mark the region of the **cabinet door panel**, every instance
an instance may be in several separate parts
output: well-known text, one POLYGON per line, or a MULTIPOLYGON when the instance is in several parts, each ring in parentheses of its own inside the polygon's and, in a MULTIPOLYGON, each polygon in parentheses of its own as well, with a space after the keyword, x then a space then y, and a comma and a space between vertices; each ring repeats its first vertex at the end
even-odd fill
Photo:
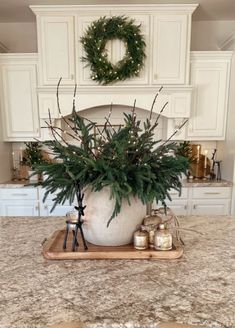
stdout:
POLYGON ((25 141, 39 136, 39 126, 38 109, 36 89, 36 65, 27 65, 23 64, 11 64, 2 66, 2 81, 3 95, 2 99, 3 115, 5 121, 4 128, 4 136, 5 140, 11 141, 25 141))
MULTIPOLYGON (((92 22, 97 20, 101 17, 106 17, 110 16, 110 12, 102 12, 98 15, 80 16, 78 18, 78 72, 78 80, 80 85, 97 85, 97 82, 94 82, 91 78, 91 71, 89 67, 87 66, 87 62, 82 62, 82 57, 85 57, 85 52, 82 43, 80 42, 80 38, 85 35, 87 29, 92 23, 92 22)), ((106 47, 105 47, 107 51, 108 56, 111 56, 111 42, 107 42, 106 47)))
POLYGON ((229 187, 205 187, 199 188, 201 187, 197 187, 192 189, 192 194, 193 198, 214 199, 227 199, 231 197, 231 188, 229 187))
POLYGON ((40 65, 40 81, 42 85, 56 85, 61 76, 63 84, 75 84, 75 59, 74 36, 74 16, 61 16, 55 17, 45 16, 39 18, 38 28, 40 37, 39 41, 40 65))
POLYGON ((167 206, 172 210, 175 215, 187 215, 188 211, 188 207, 187 200, 172 200, 171 202, 169 201, 166 202, 167 206))
POLYGON ((193 200, 191 211, 191 214, 194 215, 229 215, 230 211, 230 200, 218 199, 216 201, 210 200, 193 200))
POLYGON ((49 204, 42 204, 42 208, 40 214, 42 216, 66 216, 66 213, 72 210, 74 210, 74 206, 70 205, 57 205, 55 208, 52 212, 50 212, 53 206, 52 204, 48 205, 49 204))
POLYGON ((230 63, 230 59, 226 58, 222 59, 216 59, 212 54, 210 58, 207 54, 203 59, 203 54, 199 52, 198 56, 194 53, 191 63, 191 83, 194 87, 192 98, 192 109, 188 127, 188 137, 197 140, 204 139, 208 140, 212 139, 221 140, 225 138, 225 132, 227 112, 227 103, 229 83, 230 63))
POLYGON ((153 23, 153 32, 154 36, 153 41, 153 56, 152 54, 153 62, 153 84, 180 84, 186 83, 186 73, 188 65, 188 35, 187 31, 188 19, 187 15, 155 15, 153 23))
POLYGON ((39 214, 39 207, 37 202, 35 201, 17 201, 7 200, 2 202, 2 215, 5 216, 38 216, 39 214))
MULTIPOLYGON (((150 20, 150 15, 134 15, 130 12, 125 13, 125 15, 132 19, 134 19, 134 24, 136 25, 140 25, 141 34, 143 35, 145 40, 146 46, 145 51, 146 57, 144 66, 142 70, 140 71, 139 76, 117 83, 114 84, 117 85, 129 85, 146 84, 148 83, 149 69, 149 42, 150 20)), ((115 64, 116 63, 122 59, 125 55, 126 51, 126 47, 124 43, 120 40, 112 40, 111 47, 111 62, 115 64)), ((115 15, 123 15, 123 12, 115 12, 114 16, 115 15)), ((112 16, 112 11, 111 14, 112 16)))

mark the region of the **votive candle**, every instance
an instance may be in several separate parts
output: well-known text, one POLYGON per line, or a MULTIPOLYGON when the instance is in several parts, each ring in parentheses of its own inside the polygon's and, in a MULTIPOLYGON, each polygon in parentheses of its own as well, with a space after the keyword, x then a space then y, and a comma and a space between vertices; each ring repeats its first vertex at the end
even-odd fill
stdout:
POLYGON ((207 158, 208 150, 206 150, 204 151, 205 157, 204 168, 208 167, 207 166, 207 158))

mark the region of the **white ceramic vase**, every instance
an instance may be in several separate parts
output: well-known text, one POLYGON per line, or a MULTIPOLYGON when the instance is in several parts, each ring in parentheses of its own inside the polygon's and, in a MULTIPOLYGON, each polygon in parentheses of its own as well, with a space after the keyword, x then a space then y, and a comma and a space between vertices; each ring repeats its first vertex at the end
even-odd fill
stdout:
POLYGON ((110 199, 110 192, 109 188, 105 188, 98 192, 92 192, 89 190, 85 190, 84 205, 86 205, 83 228, 85 237, 86 240, 92 244, 106 246, 119 246, 131 243, 133 239, 133 234, 137 227, 142 221, 146 213, 146 205, 143 205, 141 201, 133 197, 130 198, 131 205, 124 199, 122 203, 121 211, 111 222, 107 228, 107 223, 111 216, 113 211, 115 202, 114 199, 110 199))

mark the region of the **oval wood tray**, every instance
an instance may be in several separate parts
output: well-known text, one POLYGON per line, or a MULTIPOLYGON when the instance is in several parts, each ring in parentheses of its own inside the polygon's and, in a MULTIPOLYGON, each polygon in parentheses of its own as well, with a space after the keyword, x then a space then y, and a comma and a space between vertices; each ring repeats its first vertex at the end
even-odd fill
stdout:
POLYGON ((67 244, 67 249, 63 251, 63 243, 65 234, 65 230, 57 230, 43 245, 43 249, 42 254, 46 259, 55 260, 72 260, 79 259, 77 260, 100 259, 149 259, 153 260, 164 259, 170 260, 180 258, 183 253, 183 248, 174 239, 173 245, 173 249, 169 251, 158 251, 151 249, 140 251, 134 248, 133 244, 126 245, 113 247, 114 246, 98 246, 88 243, 88 250, 84 250, 82 242, 78 235, 79 246, 75 252, 71 252, 72 244, 72 233, 69 233, 67 244))

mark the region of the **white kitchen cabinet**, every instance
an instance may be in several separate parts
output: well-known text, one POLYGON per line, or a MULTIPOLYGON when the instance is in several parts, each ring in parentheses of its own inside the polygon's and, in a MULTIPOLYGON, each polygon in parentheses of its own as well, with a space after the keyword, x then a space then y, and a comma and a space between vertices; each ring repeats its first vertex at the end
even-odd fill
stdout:
MULTIPOLYGON (((191 15, 198 5, 166 5, 162 4, 158 5, 145 4, 141 5, 104 5, 96 5, 88 6, 84 5, 72 6, 30 6, 37 17, 37 24, 40 78, 40 86, 56 85, 60 77, 63 77, 63 83, 68 85, 75 83, 75 75, 77 70, 78 85, 87 86, 96 85, 90 78, 90 71, 86 64, 81 62, 81 58, 84 54, 83 48, 80 42, 80 38, 84 35, 86 28, 94 21, 104 16, 108 17, 112 16, 123 15, 135 19, 136 24, 141 24, 141 32, 145 36, 146 44, 146 57, 145 66, 138 77, 114 85, 116 86, 123 85, 188 84, 189 78, 189 61, 191 26, 191 15)), ((109 40, 106 45, 108 52, 110 61, 115 63, 121 59, 125 53, 125 47, 122 41, 118 40, 109 40)))
POLYGON ((179 194, 179 192, 175 190, 171 190, 170 193, 169 193, 172 200, 172 201, 167 200, 166 203, 169 208, 177 215, 187 215, 188 211, 188 188, 186 188, 182 187, 181 192, 181 194, 179 194))
POLYGON ((194 200, 192 201, 190 214, 193 215, 229 215, 230 213, 230 200, 221 199, 214 201, 216 200, 206 200, 203 199, 199 200, 194 200))
POLYGON ((0 201, 0 216, 4 216, 4 205, 2 201, 0 201))
POLYGON ((20 201, 18 200, 13 202, 12 200, 6 200, 2 203, 1 207, 3 208, 1 210, 2 214, 0 215, 5 216, 39 216, 39 206, 37 202, 35 201, 20 201))
MULTIPOLYGON (((77 63, 78 67, 78 84, 81 85, 97 85, 97 82, 93 81, 90 76, 91 76, 91 71, 89 67, 87 62, 83 62, 81 58, 86 57, 86 54, 83 46, 81 42, 80 43, 80 38, 84 36, 88 27, 95 21, 102 17, 110 17, 110 11, 106 10, 108 11, 99 12, 99 14, 92 14, 90 15, 88 14, 84 16, 79 16, 78 19, 78 27, 77 25, 78 31, 78 59, 77 63)), ((107 53, 109 57, 108 58, 112 60, 112 42, 107 42, 106 47, 107 53)))
POLYGON ((54 203, 53 200, 54 197, 55 199, 56 194, 49 194, 44 203, 43 200, 45 192, 45 191, 43 188, 39 188, 39 196, 40 212, 40 216, 65 216, 67 212, 73 210, 74 208, 73 204, 70 204, 68 200, 63 204, 58 204, 52 212, 51 211, 52 208, 54 203))
POLYGON ((74 15, 64 15, 61 13, 56 15, 37 15, 38 48, 39 56, 39 77, 40 85, 56 85, 61 77, 63 85, 75 85, 75 27, 74 29, 75 19, 74 15))
POLYGON ((190 214, 195 215, 226 215, 230 214, 231 192, 231 187, 199 187, 191 189, 190 208, 190 214))
POLYGON ((187 14, 157 14, 153 16, 153 34, 152 63, 153 70, 152 73, 152 84, 184 84, 188 83, 189 61, 189 55, 190 37, 189 33, 191 26, 191 21, 187 14))
POLYGON ((46 201, 43 205, 41 202, 40 207, 40 216, 66 216, 66 213, 72 210, 74 210, 74 207, 71 205, 57 205, 55 209, 51 212, 51 210, 53 206, 53 204, 48 204, 46 201))
POLYGON ((37 94, 36 88, 37 88, 37 54, 2 54, 0 57, 0 87, 2 96, 1 99, 1 103, 4 138, 5 141, 29 141, 39 137, 40 133, 37 94))
POLYGON ((230 65, 232 52, 218 52, 191 52, 191 83, 194 87, 192 98, 192 105, 191 116, 189 122, 187 135, 190 140, 221 140, 225 139, 227 113, 230 72, 230 65))
POLYGON ((172 201, 166 200, 167 206, 177 215, 230 215, 231 193, 231 187, 182 187, 181 197, 178 192, 173 190, 170 193, 172 201))
MULTIPOLYGON (((140 25, 140 29, 141 33, 144 37, 145 43, 146 43, 145 52, 146 56, 143 69, 140 71, 139 76, 114 84, 117 85, 140 85, 138 84, 146 85, 149 81, 149 67, 150 51, 149 47, 150 41, 150 14, 146 15, 140 14, 134 14, 130 11, 131 12, 125 12, 125 16, 131 19, 134 19, 134 24, 140 25)), ((110 58, 111 62, 116 63, 122 59, 125 56, 126 48, 124 44, 121 40, 112 40, 111 45, 111 54, 110 58)), ((111 11, 111 16, 123 15, 124 13, 122 10, 121 12, 115 11, 111 11)))
POLYGON ((39 216, 39 211, 38 192, 37 188, 20 188, 0 188, 0 212, 2 216, 39 216))
POLYGON ((62 205, 57 205, 53 212, 50 212, 53 206, 53 199, 55 196, 55 194, 49 195, 45 202, 43 202, 44 190, 40 187, 30 188, 32 187, 25 187, 17 188, 11 187, 13 188, 0 188, 0 215, 3 216, 65 216, 67 212, 74 209, 74 205, 70 205, 68 200, 62 205))
MULTIPOLYGON (((184 186, 181 191, 181 196, 178 191, 174 190, 170 190, 169 194, 172 200, 171 201, 167 199, 166 201, 166 205, 177 215, 187 215, 188 211, 188 188, 184 188, 184 186)), ((160 202, 158 205, 154 204, 153 207, 157 207, 161 206, 160 202)))

